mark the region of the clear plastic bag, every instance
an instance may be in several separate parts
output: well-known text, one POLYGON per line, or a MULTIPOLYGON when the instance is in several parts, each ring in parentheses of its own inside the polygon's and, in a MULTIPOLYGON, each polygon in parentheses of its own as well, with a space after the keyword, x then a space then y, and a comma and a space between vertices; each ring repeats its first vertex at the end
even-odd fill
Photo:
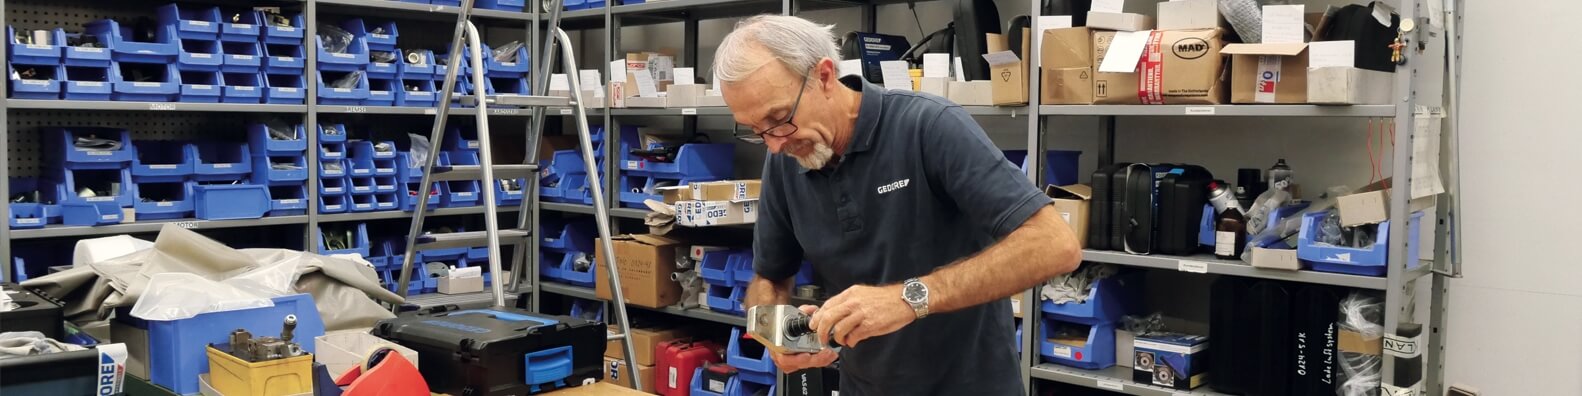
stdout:
POLYGON ((1266 191, 1257 198, 1253 206, 1247 213, 1247 235, 1259 235, 1268 225, 1268 217, 1273 210, 1288 204, 1292 197, 1288 191, 1277 189, 1271 189, 1266 191))
MULTIPOLYGON (((1340 385, 1336 390, 1337 396, 1373 396, 1378 394, 1382 376, 1382 356, 1342 351, 1340 355, 1339 364, 1341 368, 1340 385)), ((1339 326, 1341 330, 1357 333, 1365 340, 1380 340, 1383 335, 1383 305, 1380 299, 1363 293, 1353 292, 1340 302, 1339 307, 1340 319, 1339 326)))
POLYGON ((353 34, 337 26, 329 24, 319 24, 318 29, 318 35, 323 41, 323 48, 330 53, 345 53, 354 38, 353 34))
POLYGON ((426 137, 416 134, 409 134, 410 144, 408 163, 408 167, 423 167, 427 162, 429 153, 431 149, 431 143, 426 137))
POLYGON ((370 61, 374 63, 395 63, 400 57, 398 51, 394 52, 388 51, 370 51, 370 61))
POLYGON ((513 63, 518 61, 518 51, 523 47, 523 43, 519 41, 511 41, 511 42, 493 49, 491 56, 495 61, 503 63, 513 63))
POLYGON ((164 321, 190 318, 203 313, 229 311, 243 309, 274 306, 270 298, 224 283, 210 280, 196 274, 171 272, 155 274, 151 277, 143 294, 138 298, 131 311, 131 316, 147 320, 160 320, 164 321))
POLYGON ((265 127, 268 129, 270 140, 298 140, 296 128, 283 120, 275 119, 271 119, 264 122, 265 127))
POLYGON ((363 76, 363 71, 353 71, 334 81, 331 85, 332 88, 347 89, 357 88, 363 76))

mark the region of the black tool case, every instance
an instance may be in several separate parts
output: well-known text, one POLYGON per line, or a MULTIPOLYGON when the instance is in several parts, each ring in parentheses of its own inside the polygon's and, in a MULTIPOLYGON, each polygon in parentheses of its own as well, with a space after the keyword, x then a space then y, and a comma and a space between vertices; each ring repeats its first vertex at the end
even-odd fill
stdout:
POLYGON ((1119 176, 1112 180, 1113 186, 1120 189, 1117 200, 1120 204, 1120 210, 1112 210, 1114 235, 1120 237, 1121 241, 1112 241, 1116 246, 1131 254, 1153 254, 1156 233, 1155 220, 1157 193, 1156 189, 1155 166, 1168 166, 1137 163, 1128 165, 1119 176))
POLYGON ((1087 248, 1098 250, 1119 250, 1121 246, 1112 242, 1112 226, 1114 218, 1113 211, 1118 207, 1116 197, 1118 197, 1115 179, 1119 177, 1118 173, 1124 172, 1127 164, 1110 164, 1098 168, 1092 175, 1091 179, 1093 194, 1090 204, 1089 229, 1087 248))
MULTIPOLYGON (((1161 254, 1180 255, 1195 254, 1199 247, 1198 238, 1200 232, 1203 208, 1208 198, 1208 185, 1213 179, 1212 174, 1203 167, 1194 165, 1176 165, 1163 170, 1164 176, 1158 178, 1158 196, 1156 225, 1157 233, 1154 250, 1161 254)), ((1157 176, 1161 169, 1156 169, 1157 176)))
POLYGON ((48 338, 56 340, 64 340, 64 322, 62 306, 59 302, 23 289, 16 284, 8 283, 0 283, 0 290, 9 295, 16 306, 8 311, 0 312, 0 332, 38 331, 48 338))
POLYGON ((418 351, 423 377, 433 392, 461 396, 504 396, 532 394, 597 382, 603 378, 603 358, 607 337, 607 325, 566 316, 542 315, 515 308, 496 308, 460 311, 453 305, 423 311, 403 313, 399 317, 380 321, 372 331, 374 335, 418 351))

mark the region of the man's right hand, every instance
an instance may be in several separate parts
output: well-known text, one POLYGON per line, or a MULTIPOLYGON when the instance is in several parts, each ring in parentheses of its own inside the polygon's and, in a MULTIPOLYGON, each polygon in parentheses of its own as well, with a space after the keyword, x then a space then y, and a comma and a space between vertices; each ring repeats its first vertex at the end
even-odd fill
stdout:
MULTIPOLYGON (((771 357, 779 369, 786 374, 810 368, 817 368, 829 366, 839 358, 835 350, 826 348, 817 353, 782 354, 770 352, 771 357)), ((818 306, 804 305, 798 308, 807 315, 811 315, 818 310, 818 306)))

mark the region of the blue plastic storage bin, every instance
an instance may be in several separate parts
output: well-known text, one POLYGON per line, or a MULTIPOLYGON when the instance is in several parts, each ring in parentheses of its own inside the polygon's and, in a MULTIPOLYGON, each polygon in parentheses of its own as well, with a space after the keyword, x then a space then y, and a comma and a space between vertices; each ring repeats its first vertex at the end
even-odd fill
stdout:
POLYGON ((1143 287, 1142 273, 1134 271, 1123 271, 1094 282, 1088 293, 1088 298, 1084 303, 1071 302, 1063 304, 1056 304, 1052 301, 1042 301, 1041 309, 1045 316, 1062 321, 1090 325, 1100 323, 1116 322, 1128 314, 1139 312, 1143 287))
POLYGON ((492 54, 494 49, 486 44, 482 47, 482 52, 485 56, 484 62, 485 68, 485 73, 487 77, 501 77, 520 78, 525 77, 530 70, 531 60, 527 47, 525 45, 516 49, 517 56, 516 60, 512 62, 503 62, 496 60, 492 54))
POLYGON ((361 71, 349 72, 342 72, 326 70, 321 70, 318 76, 318 103, 332 105, 363 105, 369 98, 369 82, 366 75, 361 71), (334 83, 343 78, 353 79, 356 85, 344 88, 331 88, 334 83))
POLYGON ((254 155, 303 155, 307 148, 307 142, 303 126, 299 124, 290 126, 292 135, 290 139, 277 139, 272 136, 268 126, 263 123, 252 123, 247 126, 249 147, 254 155))
MULTIPOLYGON (((441 206, 447 208, 475 206, 480 204, 480 187, 478 181, 466 180, 442 182, 441 206)), ((459 152, 441 152, 438 166, 467 165, 478 165, 478 160, 475 153, 457 151, 459 152)))
POLYGON ((109 202, 118 207, 130 207, 134 199, 130 188, 134 183, 132 179, 129 167, 123 166, 116 169, 53 169, 52 179, 59 184, 62 192, 60 197, 62 203, 94 203, 109 202), (98 192, 92 197, 81 197, 79 193, 85 188, 98 192))
MULTIPOLYGON (((1372 246, 1364 248, 1353 248, 1329 245, 1316 242, 1323 219, 1329 211, 1304 214, 1298 242, 1297 251, 1298 259, 1311 266, 1312 270, 1327 272, 1366 276, 1385 276, 1388 269, 1389 232, 1392 225, 1388 220, 1378 225, 1375 240, 1372 246)), ((1407 268, 1413 268, 1418 266, 1419 255, 1420 227, 1424 213, 1420 211, 1412 213, 1409 223, 1406 259, 1407 268)))
POLYGON ((272 185, 288 182, 302 182, 308 180, 308 170, 306 157, 299 153, 294 155, 255 156, 251 159, 253 166, 252 180, 258 184, 272 185), (280 169, 275 168, 276 163, 282 165, 280 169), (288 164, 293 168, 284 168, 288 164))
POLYGON ((392 78, 368 78, 368 97, 363 104, 369 106, 395 106, 397 102, 397 93, 403 90, 402 84, 400 80, 392 78))
POLYGON ((44 129, 46 138, 44 147, 47 158, 56 161, 49 166, 71 169, 121 169, 136 158, 136 151, 130 136, 130 132, 124 129, 97 127, 53 127, 44 129), (117 147, 111 150, 79 148, 73 143, 80 139, 101 139, 114 141, 117 147))
POLYGON ((367 177, 353 176, 352 177, 348 177, 350 193, 354 195, 358 195, 371 194, 375 192, 375 187, 374 178, 370 176, 367 177))
POLYGON ((261 64, 263 71, 269 73, 294 74, 300 75, 306 67, 304 46, 298 41, 297 43, 267 43, 262 46, 262 54, 264 58, 261 64))
POLYGON ((239 103, 254 104, 263 102, 268 89, 262 78, 262 75, 255 71, 243 73, 222 73, 225 87, 223 101, 227 103, 239 103))
POLYGON ((620 0, 620 5, 629 5, 642 4, 646 2, 645 0, 620 0))
MULTIPOLYGON (((406 211, 415 211, 419 201, 417 195, 419 192, 420 183, 415 181, 404 181, 400 183, 402 189, 398 192, 401 203, 401 210, 406 211)), ((426 210, 431 211, 440 207, 442 191, 443 187, 441 182, 431 182, 426 210)))
POLYGON ((711 284, 706 285, 707 291, 706 301, 710 310, 740 316, 744 314, 741 301, 743 297, 744 288, 735 286, 711 284))
POLYGON ((61 79, 64 73, 64 68, 58 65, 54 66, 23 66, 19 69, 16 65, 9 65, 10 84, 8 84, 9 97, 15 99, 34 99, 53 100, 62 98, 62 86, 61 79), (27 70, 33 70, 33 77, 22 78, 19 73, 27 70))
POLYGON ((257 42, 221 42, 220 45, 223 56, 221 71, 231 73, 250 73, 255 74, 260 72, 263 66, 263 51, 257 42))
POLYGON ((477 8, 521 12, 525 11, 525 0, 479 0, 475 3, 477 8))
POLYGON ((267 216, 286 216, 305 215, 308 207, 306 186, 302 183, 275 185, 268 186, 270 206, 267 216))
POLYGON ((106 101, 111 99, 113 92, 110 67, 94 66, 63 66, 64 76, 62 83, 62 94, 65 100, 89 100, 106 101))
POLYGON ((736 262, 733 257, 738 251, 730 250, 717 250, 705 252, 699 265, 699 274, 707 283, 725 286, 737 286, 735 275, 737 269, 736 262))
POLYGON ((344 51, 339 53, 331 53, 325 49, 322 37, 315 37, 316 45, 318 67, 319 71, 331 71, 348 72, 365 70, 369 62, 368 47, 365 38, 356 32, 351 32, 355 35, 344 51))
POLYGON ((531 95, 528 76, 524 74, 519 76, 497 77, 485 77, 488 84, 488 94, 507 95, 531 95))
MULTIPOLYGON (((371 79, 397 79, 399 76, 399 63, 385 63, 371 60, 366 71, 371 79)), ((382 51, 373 51, 377 53, 382 51)))
POLYGON ((336 160, 320 159, 321 166, 319 168, 319 176, 326 178, 344 178, 350 174, 350 166, 346 160, 336 160))
POLYGON ((429 0, 428 3, 433 5, 456 6, 461 6, 461 0, 429 0))
POLYGON ((562 150, 554 152, 547 166, 549 173, 540 177, 540 196, 543 200, 553 202, 566 202, 579 203, 586 194, 586 182, 587 174, 579 152, 575 150, 562 150))
MULTIPOLYGON (((474 151, 480 148, 477 132, 470 128, 466 128, 459 126, 452 126, 447 129, 442 146, 443 150, 452 152, 459 151, 474 151)), ((452 154, 454 160, 455 154, 452 154)))
POLYGON ((193 184, 189 182, 182 182, 168 183, 139 183, 133 187, 137 192, 138 199, 132 205, 139 220, 155 220, 189 218, 193 215, 194 209, 193 184))
POLYGON ((261 218, 270 210, 271 204, 267 187, 262 185, 246 184, 227 184, 205 185, 200 184, 194 188, 196 199, 194 203, 195 214, 197 218, 207 220, 221 220, 252 219, 261 218))
MULTIPOLYGON (((728 266, 732 272, 735 285, 745 287, 749 284, 752 278, 755 274, 753 267, 753 254, 751 250, 737 251, 730 256, 728 266)), ((811 283, 811 264, 804 261, 802 267, 795 276, 794 284, 798 286, 811 283)))
MULTIPOLYGON (((309 340, 324 334, 325 327, 312 297, 306 293, 272 298, 274 306, 201 314, 192 318, 170 321, 148 321, 132 317, 127 307, 119 311, 116 320, 147 332, 148 366, 151 382, 180 394, 197 394, 199 389, 198 376, 208 372, 209 366, 205 349, 208 344, 224 344, 233 330, 244 329, 253 334, 279 334, 286 315, 296 315, 297 323, 294 333, 298 340, 309 340)), ((315 351, 313 342, 302 342, 300 347, 311 354, 315 351)))
POLYGON ((540 257, 539 276, 541 281, 546 281, 560 283, 564 283, 564 277, 561 270, 562 263, 570 253, 544 250, 540 252, 540 257))
POLYGON ((397 154, 395 143, 390 141, 354 141, 349 144, 352 160, 357 163, 354 167, 358 168, 371 169, 371 174, 383 176, 393 176, 397 174, 397 154))
POLYGON ((562 3, 564 5, 564 9, 568 11, 580 10, 586 8, 585 0, 563 0, 562 3))
MULTIPOLYGON (((119 61, 110 69, 113 83, 112 100, 124 101, 169 102, 179 99, 183 91, 182 81, 176 67, 168 61, 153 63, 140 63, 119 61)), ((220 91, 219 85, 215 85, 212 89, 215 93, 220 91)))
POLYGON ((540 245, 542 248, 561 251, 592 252, 595 247, 594 242, 596 231, 596 224, 590 219, 577 219, 565 223, 557 227, 552 224, 546 224, 545 233, 540 245))
POLYGON ((274 104, 305 104, 306 90, 304 80, 301 75, 287 74, 264 74, 265 85, 268 89, 265 99, 265 103, 274 104))
POLYGON ((349 196, 350 212, 370 212, 375 210, 375 202, 374 195, 370 193, 371 194, 353 194, 349 196))
POLYGON ((414 79, 409 76, 403 75, 401 81, 403 90, 396 92, 396 106, 421 107, 432 107, 437 105, 438 93, 431 78, 420 78, 414 79))
POLYGON ((224 41, 235 42, 244 42, 259 43, 263 37, 263 26, 265 22, 261 11, 250 9, 233 9, 231 10, 220 10, 222 19, 228 21, 221 24, 219 38, 224 41))
POLYGON ((377 176, 369 178, 373 181, 375 193, 394 193, 399 191, 399 184, 396 177, 392 176, 377 176))
POLYGON ((90 226, 118 224, 124 220, 122 211, 120 206, 112 202, 69 202, 61 204, 62 218, 62 224, 68 226, 90 226))
POLYGON ((372 197, 375 211, 392 211, 399 210, 399 206, 400 204, 398 195, 394 192, 377 192, 370 197, 372 197))
POLYGON ((733 328, 726 355, 726 363, 738 369, 738 376, 743 381, 767 386, 775 384, 775 376, 779 372, 769 354, 768 350, 760 343, 745 337, 741 328, 733 328))
POLYGON ((195 143, 198 161, 195 166, 194 180, 201 181, 230 181, 244 179, 252 170, 252 163, 248 145, 244 143, 214 142, 195 143))
MULTIPOLYGON (((345 143, 323 143, 319 146, 321 147, 319 158, 324 159, 343 159, 347 158, 347 153, 345 143)), ((321 135, 321 140, 324 135, 321 135)))
POLYGON ((342 23, 342 27, 355 35, 363 35, 370 51, 395 51, 399 32, 394 21, 368 21, 361 19, 350 19, 342 23))
POLYGON ((316 235, 314 249, 323 255, 336 254, 355 254, 366 257, 370 254, 372 245, 369 237, 366 223, 355 223, 349 224, 341 223, 337 225, 320 225, 319 229, 315 231, 316 235), (351 246, 341 249, 327 249, 324 232, 327 228, 333 232, 351 231, 353 235, 350 241, 351 246))
POLYGON ((219 72, 215 71, 180 71, 181 79, 179 101, 193 103, 217 103, 223 101, 225 91, 224 82, 219 72))
POLYGON ((319 189, 320 195, 345 195, 350 193, 349 180, 343 176, 332 176, 324 175, 320 179, 320 184, 319 189))
POLYGON ((769 395, 776 395, 776 387, 772 384, 764 384, 747 381, 741 376, 739 371, 738 377, 727 383, 727 396, 746 396, 769 395))
MULTIPOLYGON (((1300 201, 1297 203, 1276 208, 1270 212, 1265 224, 1273 225, 1278 224, 1286 218, 1298 214, 1310 206, 1310 202, 1300 201)), ((1278 249, 1294 249, 1295 247, 1282 242, 1284 240, 1278 236, 1267 236, 1260 238, 1254 238, 1249 234, 1249 240, 1245 242, 1247 247, 1256 247, 1278 249)))
POLYGON ((266 44, 295 44, 300 45, 303 41, 305 37, 305 23, 302 14, 282 14, 286 19, 290 21, 290 26, 278 26, 268 21, 269 16, 261 15, 259 19, 263 22, 262 37, 262 42, 266 44))
POLYGON ((171 63, 175 61, 180 51, 176 39, 176 26, 165 26, 156 28, 157 32, 154 40, 150 42, 135 41, 130 38, 134 35, 131 27, 125 26, 114 20, 106 19, 92 22, 84 26, 86 32, 108 42, 106 47, 110 49, 112 60, 121 62, 162 63, 171 63))
POLYGON ((23 229, 40 228, 48 224, 60 223, 60 198, 63 194, 58 185, 52 182, 29 177, 25 178, 13 177, 8 179, 10 195, 14 196, 31 192, 37 192, 39 202, 27 203, 10 202, 10 224, 13 229, 23 229))
POLYGON ((672 162, 660 162, 634 158, 621 162, 620 168, 625 174, 651 176, 668 176, 672 178, 706 178, 710 177, 727 178, 732 176, 735 145, 730 144, 689 143, 682 146, 672 162))
POLYGON ((157 16, 159 24, 174 26, 178 36, 182 39, 202 39, 215 40, 219 38, 221 22, 219 7, 172 3, 157 8, 157 16))
POLYGON ((708 368, 705 366, 701 366, 694 369, 688 396, 731 396, 731 391, 738 388, 740 380, 734 375, 729 378, 725 384, 706 384, 704 378, 704 371, 708 368))
POLYGON ((179 182, 194 174, 197 161, 197 157, 194 146, 187 144, 170 141, 135 141, 132 146, 134 153, 134 158, 131 164, 131 172, 134 182, 140 183, 155 182, 179 182))
POLYGON ((594 287, 598 274, 602 272, 598 269, 598 265, 592 262, 593 258, 592 253, 580 252, 568 252, 562 260, 559 273, 560 279, 569 284, 584 287, 594 287), (590 262, 585 269, 579 270, 577 264, 579 257, 590 262))
POLYGON ((58 28, 48 31, 48 43, 21 44, 17 39, 17 34, 14 27, 8 25, 8 51, 9 61, 14 64, 19 64, 53 66, 63 64, 63 47, 66 43, 63 30, 58 28))
MULTIPOLYGON (((1078 173, 1081 151, 1065 150, 1046 150, 1045 171, 1045 184, 1061 186, 1079 183, 1078 173)), ((1018 165, 1023 172, 1027 173, 1027 150, 1005 150, 1004 154, 1008 161, 1018 165)))
POLYGON ((212 38, 206 39, 183 39, 177 41, 179 48, 177 67, 182 71, 219 71, 224 63, 224 57, 219 40, 212 38))
POLYGON ((1091 325, 1078 325, 1089 327, 1085 345, 1081 346, 1062 344, 1051 340, 1053 336, 1049 330, 1059 322, 1046 316, 1042 318, 1044 324, 1039 328, 1042 336, 1039 340, 1041 357, 1047 362, 1090 370, 1104 369, 1113 366, 1115 362, 1115 323, 1103 323, 1091 325))
POLYGON ((495 191, 496 204, 502 206, 512 206, 519 205, 524 197, 526 179, 514 179, 517 187, 513 189, 507 184, 511 179, 498 179, 492 185, 495 191))
POLYGON ((398 151, 396 155, 397 177, 404 182, 418 182, 422 177, 424 164, 421 163, 413 164, 411 154, 406 151, 398 151))
POLYGON ((431 80, 436 73, 436 60, 433 51, 424 49, 410 49, 405 52, 408 57, 415 52, 421 61, 418 63, 410 63, 404 56, 398 65, 398 72, 404 76, 410 76, 410 78, 427 78, 431 80))
POLYGON ((348 211, 348 196, 344 194, 334 195, 324 195, 320 194, 318 202, 319 208, 319 213, 326 213, 330 214, 339 213, 344 213, 348 211))
MULTIPOLYGON (((97 43, 97 47, 79 47, 67 46, 63 47, 63 60, 65 65, 70 66, 110 67, 113 59, 112 52, 109 48, 110 44, 107 37, 99 36, 89 36, 97 43)), ((63 35, 67 42, 74 40, 81 39, 84 33, 67 33, 63 35)))

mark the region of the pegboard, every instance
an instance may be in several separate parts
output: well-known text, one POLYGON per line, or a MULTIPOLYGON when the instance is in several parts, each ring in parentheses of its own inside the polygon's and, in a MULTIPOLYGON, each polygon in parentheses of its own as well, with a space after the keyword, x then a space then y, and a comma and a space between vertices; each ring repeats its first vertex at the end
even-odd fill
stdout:
POLYGON ((233 113, 208 113, 182 112, 170 113, 85 111, 69 110, 12 110, 6 119, 8 166, 10 176, 23 177, 39 176, 43 134, 42 130, 49 127, 105 127, 128 129, 134 141, 147 140, 194 141, 246 141, 246 125, 276 118, 294 124, 302 122, 301 114, 249 114, 240 117, 233 113))
MULTIPOLYGON (((96 20, 113 19, 127 23, 132 22, 141 17, 154 18, 157 7, 165 5, 170 2, 151 1, 106 0, 7 0, 6 5, 6 19, 9 24, 22 28, 35 29, 61 27, 72 32, 81 32, 83 25, 96 20)), ((214 1, 225 8, 250 8, 261 1, 214 1)), ((288 3, 282 3, 282 8, 295 12, 301 9, 301 2, 293 6, 288 3)))

